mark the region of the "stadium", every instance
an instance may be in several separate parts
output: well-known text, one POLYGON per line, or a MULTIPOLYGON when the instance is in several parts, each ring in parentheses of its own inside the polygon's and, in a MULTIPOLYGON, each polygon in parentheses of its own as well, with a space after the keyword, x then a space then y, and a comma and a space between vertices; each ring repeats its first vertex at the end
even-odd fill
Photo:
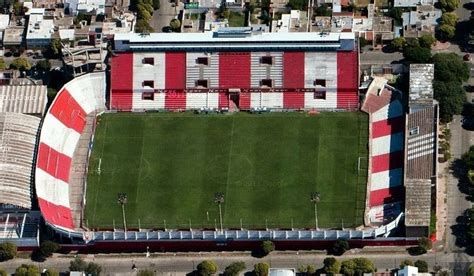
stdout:
POLYGON ((362 102, 359 96, 358 44, 352 33, 294 33, 282 34, 264 33, 248 28, 236 28, 201 34, 115 34, 110 70, 80 76, 67 83, 57 95, 43 119, 37 149, 35 169, 35 189, 39 207, 46 224, 63 238, 69 238, 73 243, 98 244, 133 241, 143 250, 144 244, 155 243, 163 250, 171 248, 162 244, 179 241, 193 243, 192 250, 221 248, 229 243, 268 240, 304 248, 340 238, 370 244, 413 242, 402 238, 385 239, 400 231, 404 216, 404 198, 403 183, 405 115, 400 92, 383 82, 373 82, 362 102))

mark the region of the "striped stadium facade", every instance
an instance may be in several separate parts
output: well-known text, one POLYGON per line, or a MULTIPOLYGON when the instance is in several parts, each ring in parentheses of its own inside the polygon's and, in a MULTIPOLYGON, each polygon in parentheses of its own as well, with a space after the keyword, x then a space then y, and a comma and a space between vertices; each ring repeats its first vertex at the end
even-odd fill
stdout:
POLYGON ((399 92, 392 87, 386 84, 386 80, 379 82, 382 78, 377 78, 373 82, 373 86, 369 87, 362 109, 369 114, 369 132, 370 138, 369 145, 369 172, 367 202, 368 210, 368 216, 370 224, 381 224, 398 216, 402 211, 402 203, 404 199, 403 177, 404 159, 404 147, 405 115, 399 92))
POLYGON ((71 191, 70 186, 73 158, 80 138, 86 127, 86 115, 105 110, 105 73, 92 73, 77 78, 69 82, 60 90, 44 118, 40 136, 37 157, 35 177, 36 194, 41 212, 47 224, 59 231, 64 232, 71 236, 75 233, 78 237, 82 237, 82 233, 75 232, 78 226, 74 223, 70 200, 71 191))
MULTIPOLYGON (((291 39, 294 35, 294 41, 290 40, 291 44, 287 44, 283 35, 267 37, 262 34, 240 38, 209 38, 214 44, 201 46, 201 41, 191 36, 190 42, 178 50, 167 48, 158 44, 164 40, 171 40, 167 33, 155 38, 137 38, 139 42, 133 42, 134 37, 127 36, 116 38, 116 52, 112 59, 111 74, 111 108, 118 110, 179 110, 207 108, 212 109, 228 109, 234 104, 241 110, 247 110, 263 108, 284 109, 353 109, 359 108, 358 87, 359 80, 358 65, 358 52, 353 38, 344 40, 333 34, 328 36, 332 45, 318 37, 312 38, 311 45, 305 48, 307 41, 299 34, 285 34, 291 39), (268 43, 263 39, 269 39, 268 50, 259 48, 253 49, 251 44, 246 48, 242 48, 242 43, 253 43, 260 46, 268 43), (132 43, 138 43, 134 49, 132 43), (320 44, 325 48, 316 48, 320 44), (200 45, 197 51, 195 45, 200 45), (262 43, 257 44, 260 38, 262 43)), ((183 34, 183 39, 187 39, 187 34, 183 34)), ((177 38, 171 38, 177 41, 183 42, 177 38)))

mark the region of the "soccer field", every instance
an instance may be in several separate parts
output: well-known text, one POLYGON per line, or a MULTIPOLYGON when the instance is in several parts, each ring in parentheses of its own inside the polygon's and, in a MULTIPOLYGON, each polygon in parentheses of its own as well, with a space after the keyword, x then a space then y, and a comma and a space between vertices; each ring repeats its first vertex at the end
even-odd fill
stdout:
POLYGON ((85 215, 85 222, 88 227, 98 229, 123 227, 121 208, 117 201, 117 194, 122 192, 127 194, 128 201, 125 207, 127 227, 135 228, 155 228, 198 228, 213 228, 219 224, 218 206, 214 201, 214 193, 223 192, 225 200, 222 206, 224 228, 269 228, 314 227, 315 220, 313 203, 309 200, 311 192, 320 192, 321 201, 317 204, 319 228, 342 227, 354 227, 362 224, 365 205, 367 174, 368 119, 366 114, 342 112, 311 115, 300 113, 270 113, 255 115, 245 113, 202 115, 187 113, 122 113, 101 115, 98 119, 92 152, 89 162, 85 215))

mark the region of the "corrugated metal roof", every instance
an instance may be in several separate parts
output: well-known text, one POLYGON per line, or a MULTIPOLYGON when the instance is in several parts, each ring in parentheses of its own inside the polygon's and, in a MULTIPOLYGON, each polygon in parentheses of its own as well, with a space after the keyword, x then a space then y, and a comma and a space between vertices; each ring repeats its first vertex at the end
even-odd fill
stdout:
POLYGON ((0 203, 14 205, 29 209, 31 208, 31 178, 33 167, 34 152, 40 119, 36 117, 17 113, 0 113, 0 203))
POLYGON ((11 112, 29 114, 44 114, 47 102, 47 87, 43 85, 9 85, 5 86, 2 86, 0 90, 0 112, 11 112))
POLYGON ((406 179, 405 182, 406 195, 405 206, 405 222, 406 226, 430 226, 431 204, 431 180, 419 179, 406 179))
POLYGON ((409 105, 417 104, 422 102, 433 103, 433 98, 434 96, 432 83, 434 78, 434 64, 411 64, 410 67, 409 92, 409 105))

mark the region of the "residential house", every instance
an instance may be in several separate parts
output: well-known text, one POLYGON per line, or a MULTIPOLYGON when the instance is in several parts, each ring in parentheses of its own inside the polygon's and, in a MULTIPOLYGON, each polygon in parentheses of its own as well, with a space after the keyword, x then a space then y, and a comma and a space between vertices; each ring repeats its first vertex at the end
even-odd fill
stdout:
POLYGON ((415 38, 420 37, 427 34, 434 35, 435 30, 439 23, 442 13, 442 11, 431 6, 417 6, 415 11, 405 12, 402 14, 403 26, 403 36, 407 38, 415 38))

